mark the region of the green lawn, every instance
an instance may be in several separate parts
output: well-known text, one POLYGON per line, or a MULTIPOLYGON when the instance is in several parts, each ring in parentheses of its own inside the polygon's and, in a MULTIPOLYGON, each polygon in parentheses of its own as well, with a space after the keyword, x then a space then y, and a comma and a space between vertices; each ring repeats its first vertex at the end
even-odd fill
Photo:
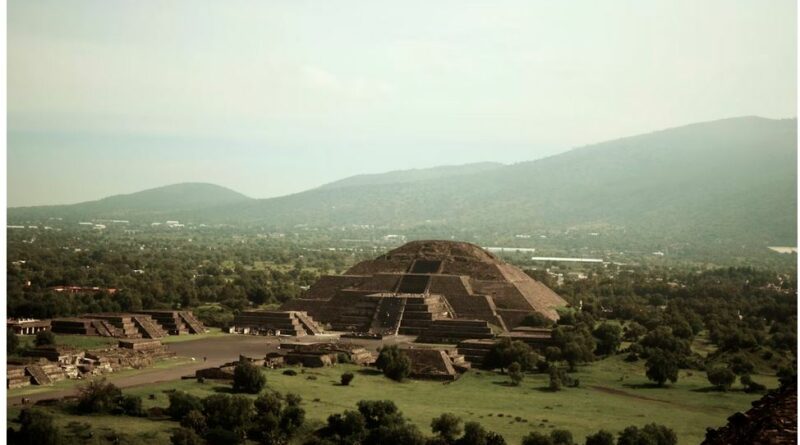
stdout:
MULTIPOLYGON (((731 414, 748 408, 751 401, 761 396, 741 392, 737 386, 729 393, 709 392, 705 374, 681 371, 679 382, 669 388, 653 388, 648 386, 640 363, 626 363, 618 356, 582 368, 576 375, 581 381, 581 388, 568 388, 555 393, 544 390, 548 382, 546 375, 528 375, 520 387, 506 386, 506 376, 487 372, 469 372, 456 382, 448 383, 425 381, 394 382, 363 368, 349 366, 321 369, 307 369, 303 375, 286 376, 279 370, 266 370, 269 388, 282 392, 295 392, 303 397, 308 420, 320 424, 332 413, 354 408, 358 400, 392 399, 410 420, 429 434, 431 419, 444 412, 453 412, 466 421, 476 420, 488 428, 504 435, 509 444, 518 444, 522 436, 530 431, 548 431, 554 428, 565 428, 571 430, 579 444, 585 436, 602 428, 617 432, 628 425, 654 422, 667 425, 677 432, 681 444, 694 444, 702 441, 706 427, 723 425, 731 414), (351 387, 337 386, 340 374, 346 370, 357 372, 351 387)), ((228 386, 221 382, 197 383, 191 379, 166 384, 135 388, 127 392, 142 395, 146 406, 167 406, 165 389, 181 389, 202 397, 218 393, 218 386, 228 386), (155 394, 155 400, 147 400, 150 394, 155 394)), ((756 380, 773 387, 778 386, 774 377, 755 376, 756 380)))

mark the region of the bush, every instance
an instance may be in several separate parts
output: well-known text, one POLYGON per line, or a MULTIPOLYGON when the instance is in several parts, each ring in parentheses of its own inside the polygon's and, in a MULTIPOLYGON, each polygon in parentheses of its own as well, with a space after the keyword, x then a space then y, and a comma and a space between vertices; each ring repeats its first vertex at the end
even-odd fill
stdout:
POLYGON ((266 377, 258 367, 246 360, 241 360, 234 369, 233 388, 233 392, 241 392, 255 394, 259 393, 263 389, 266 384, 266 377))
POLYGON ((717 367, 710 367, 707 371, 707 380, 717 389, 723 391, 727 391, 734 382, 737 376, 729 368, 717 367))
POLYGON ((400 350, 396 345, 381 348, 378 359, 376 361, 375 366, 382 370, 385 376, 396 381, 401 381, 407 377, 411 370, 411 364, 410 360, 405 353, 400 350))
POLYGON ((601 430, 596 433, 588 436, 587 436, 585 441, 585 445, 614 445, 614 438, 613 434, 605 430, 601 430))
POLYGON ((210 429, 206 435, 206 441, 208 445, 236 445, 242 443, 243 441, 242 437, 234 432, 225 428, 217 427, 217 428, 210 429))
POLYGON ((205 441, 194 431, 190 429, 186 428, 176 428, 173 432, 170 438, 172 445, 204 445, 205 441))
POLYGON ((123 395, 119 401, 119 408, 122 413, 129 416, 141 417, 145 415, 145 412, 142 405, 142 399, 140 396, 130 395, 123 395))
POLYGON ((209 428, 223 428, 227 430, 241 433, 250 421, 253 413, 253 401, 246 396, 240 395, 215 394, 207 397, 202 401, 203 411, 209 428))
POLYGON ((446 443, 453 443, 462 432, 461 419, 456 415, 449 413, 445 413, 432 420, 431 425, 432 432, 439 435, 446 443))
POLYGON ((56 345, 56 338, 54 333, 50 331, 40 331, 35 335, 34 344, 37 346, 41 346, 56 345))
POLYGON ((561 429, 556 429, 550 432, 550 437, 554 445, 574 445, 574 441, 572 433, 570 431, 561 429))
POLYGON ((554 445, 553 441, 551 437, 538 432, 531 432, 522 438, 522 445, 554 445))
POLYGON ((296 376, 297 374, 297 372, 295 370, 291 369, 287 369, 282 372, 283 375, 290 376, 296 376))
POLYGON ((197 410, 191 410, 181 419, 180 423, 182 427, 190 429, 200 435, 204 435, 207 430, 207 424, 205 416, 201 412, 197 410))
POLYGON ((746 374, 740 377, 740 381, 744 388, 745 392, 750 393, 758 392, 762 392, 766 390, 766 386, 752 380, 751 376, 746 374))
POLYGON ((553 321, 549 319, 543 315, 539 313, 532 313, 523 318, 520 324, 521 326, 536 327, 549 327, 553 326, 553 321))
POLYGON ((552 366, 549 371, 549 389, 552 391, 557 391, 561 390, 562 383, 561 378, 562 371, 556 366, 552 366))
POLYGON ((12 328, 7 328, 7 355, 14 355, 19 348, 19 342, 20 344, 19 338, 12 328))
POLYGON ((622 331, 619 325, 615 323, 610 323, 606 322, 601 324, 593 331, 592 335, 597 339, 597 343, 595 353, 601 355, 608 355, 615 354, 620 345, 622 336, 622 331))
POLYGON ((341 375, 340 379, 341 385, 345 386, 349 386, 349 385, 354 378, 355 377, 353 373, 349 372, 346 372, 341 375))
POLYGON ((349 354, 343 353, 344 352, 340 352, 336 355, 337 359, 337 363, 342 364, 351 364, 353 363, 349 354))
MULTIPOLYGON (((77 408, 79 412, 86 414, 93 413, 106 413, 119 412, 120 401, 123 399, 121 390, 113 384, 108 382, 104 379, 90 381, 79 388, 79 392, 77 408)), ((141 409, 141 399, 139 402, 141 409)))
POLYGON ((31 444, 44 445, 58 445, 64 442, 59 429, 55 424, 53 416, 43 411, 34 408, 32 409, 25 409, 20 412, 18 419, 20 426, 19 432, 9 435, 8 439, 9 443, 31 444))
POLYGON ((528 345, 520 341, 512 341, 508 338, 504 338, 494 344, 485 357, 483 362, 483 366, 488 369, 497 369, 506 370, 514 361, 520 365, 522 370, 533 370, 537 361, 537 357, 528 345))
POLYGON ((653 423, 646 425, 641 429, 634 426, 630 426, 624 429, 619 435, 617 445, 640 445, 644 444, 651 445, 677 445, 677 437, 673 430, 667 427, 653 423))
POLYGON ((202 412, 203 406, 201 399, 193 395, 180 391, 174 391, 169 394, 169 405, 167 409, 167 414, 173 419, 179 421, 185 417, 189 412, 194 410, 202 412))
POLYGON ((511 384, 514 386, 519 386, 522 381, 524 377, 520 364, 514 361, 508 368, 508 374, 511 380, 511 384))

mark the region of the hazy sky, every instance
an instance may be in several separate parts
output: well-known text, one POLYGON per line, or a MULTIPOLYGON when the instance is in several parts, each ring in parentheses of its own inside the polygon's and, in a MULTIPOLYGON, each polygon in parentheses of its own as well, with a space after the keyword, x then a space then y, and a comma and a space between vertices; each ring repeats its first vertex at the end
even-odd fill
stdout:
POLYGON ((481 161, 511 162, 535 159, 581 145, 693 122, 745 115, 779 118, 796 116, 796 6, 793 0, 536 1, 251 1, 56 1, 10 0, 8 8, 8 202, 10 206, 76 202, 178 182, 197 181, 217 183, 259 198, 299 191, 353 174, 481 161))

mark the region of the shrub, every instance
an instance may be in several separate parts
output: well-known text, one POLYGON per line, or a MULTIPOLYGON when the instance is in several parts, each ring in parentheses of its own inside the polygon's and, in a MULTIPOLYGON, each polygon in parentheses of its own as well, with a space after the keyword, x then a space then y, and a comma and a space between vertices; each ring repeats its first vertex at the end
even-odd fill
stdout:
POLYGON ((606 355, 615 354, 620 345, 622 336, 622 331, 619 325, 615 323, 610 323, 606 322, 601 324, 594 330, 592 334, 597 340, 595 352, 600 355, 606 355))
POLYGON ((191 410, 181 419, 180 423, 182 427, 190 429, 195 432, 201 435, 205 435, 207 428, 207 424, 205 416, 201 412, 197 410, 191 410))
POLYGON ((508 338, 504 338, 494 344, 485 357, 483 362, 483 366, 488 369, 497 369, 506 370, 514 361, 520 365, 522 370, 533 370, 536 364, 537 357, 528 345, 520 341, 512 341, 508 338))
POLYGON ((190 429, 186 428, 178 428, 173 431, 170 440, 172 445, 204 445, 205 441, 194 431, 190 429))
POLYGON ((531 432, 522 438, 522 445, 555 445, 551 437, 538 432, 531 432))
POLYGON ((710 367, 707 371, 707 379, 716 389, 723 391, 727 391, 734 382, 737 376, 729 368, 717 367, 710 367))
POLYGON ((296 376, 297 374, 297 372, 295 370, 291 369, 287 369, 282 372, 283 375, 290 376, 296 376))
POLYGON ((243 441, 242 437, 233 431, 221 427, 217 427, 208 431, 206 435, 206 441, 208 445, 236 445, 242 443, 243 441))
POLYGON ((341 375, 340 380, 341 385, 345 386, 349 386, 349 385, 354 378, 355 377, 353 373, 350 372, 346 372, 341 375))
POLYGON ((520 324, 521 326, 536 327, 552 327, 553 323, 550 319, 539 313, 532 313, 523 318, 520 324))
POLYGON ((570 431, 561 429, 556 429, 551 431, 550 436, 551 440, 554 445, 574 445, 574 441, 572 433, 570 431))
POLYGON ((511 384, 514 386, 519 386, 522 381, 524 377, 520 364, 514 361, 508 368, 508 374, 511 380, 511 384))
POLYGON ((13 329, 9 328, 7 330, 7 355, 14 355, 19 348, 19 342, 20 344, 19 338, 16 334, 13 329))
POLYGON ((596 433, 588 436, 587 436, 585 441, 585 445, 614 445, 614 438, 613 434, 605 430, 601 430, 596 433))
POLYGON ((619 435, 617 445, 639 445, 643 444, 652 445, 677 445, 677 437, 675 433, 667 427, 653 423, 646 425, 640 429, 634 426, 630 426, 624 429, 619 435))
POLYGON ((753 381, 750 375, 746 374, 740 377, 740 381, 744 388, 745 392, 750 393, 758 392, 762 392, 766 390, 766 386, 757 382, 753 381))
POLYGON ((431 428, 433 433, 437 434, 448 443, 453 443, 462 432, 461 419, 456 415, 449 413, 443 413, 438 417, 433 419, 431 423, 431 428))
POLYGON ((120 411, 126 415, 130 416, 141 417, 145 415, 145 412, 142 405, 142 399, 140 396, 130 395, 123 395, 119 401, 119 407, 120 411))
POLYGON ((172 419, 180 421, 185 416, 192 410, 202 411, 203 407, 201 399, 193 395, 180 391, 174 391, 169 394, 169 405, 167 409, 167 413, 172 419))
POLYGON ((260 369, 248 361, 242 359, 236 366, 234 370, 233 387, 234 392, 242 392, 256 394, 262 390, 266 384, 266 376, 262 373, 260 369))
POLYGON ((245 396, 239 395, 216 394, 206 397, 202 402, 202 411, 205 416, 209 428, 222 428, 232 431, 242 431, 250 421, 253 413, 253 401, 245 396))
POLYGON ((35 409, 25 409, 20 412, 18 419, 20 426, 19 432, 9 435, 8 439, 9 443, 31 444, 44 445, 58 445, 64 442, 59 429, 55 424, 53 416, 43 411, 35 409))
POLYGON ((36 346, 40 346, 55 345, 56 343, 56 338, 54 333, 50 331, 40 331, 35 336, 34 343, 36 346))
POLYGON ((552 366, 549 372, 549 389, 552 391, 559 391, 562 385, 560 368, 552 366))
POLYGON ((411 363, 409 358, 395 345, 381 348, 378 359, 376 361, 376 367, 382 370, 385 376, 396 381, 401 381, 407 377, 411 370, 411 363))
POLYGON ((340 352, 336 355, 337 359, 337 363, 342 364, 351 364, 353 363, 349 354, 343 353, 344 352, 340 352))
MULTIPOLYGON (((80 413, 110 413, 119 411, 119 404, 122 398, 122 393, 120 389, 113 384, 108 382, 104 379, 93 380, 84 385, 79 388, 79 392, 77 408, 80 413)), ((139 401, 140 406, 142 401, 139 401)))

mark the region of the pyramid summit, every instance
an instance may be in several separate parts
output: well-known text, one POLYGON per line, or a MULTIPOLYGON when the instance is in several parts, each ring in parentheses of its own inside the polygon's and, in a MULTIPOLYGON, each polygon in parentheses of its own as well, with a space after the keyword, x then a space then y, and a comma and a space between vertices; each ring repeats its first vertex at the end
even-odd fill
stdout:
POLYGON ((558 320, 557 308, 567 306, 566 301, 546 286, 476 245, 464 242, 431 240, 410 242, 374 259, 358 263, 341 275, 321 277, 303 298, 287 302, 281 309, 306 311, 319 321, 329 324, 336 330, 391 334, 425 335, 427 330, 437 326, 468 326, 457 321, 483 321, 505 332, 519 325, 526 316, 538 313, 552 320, 558 320))

